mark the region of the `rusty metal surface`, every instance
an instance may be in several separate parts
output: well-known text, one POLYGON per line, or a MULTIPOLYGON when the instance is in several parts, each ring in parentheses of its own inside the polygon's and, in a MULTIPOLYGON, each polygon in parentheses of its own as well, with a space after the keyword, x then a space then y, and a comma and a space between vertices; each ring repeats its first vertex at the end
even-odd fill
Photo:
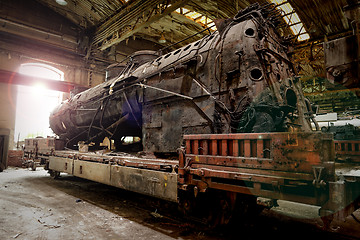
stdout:
POLYGON ((333 83, 340 84, 348 88, 355 88, 359 87, 360 71, 360 6, 358 1, 348 1, 348 5, 344 6, 343 9, 344 14, 351 25, 353 35, 333 40, 333 41, 324 42, 325 64, 326 71, 328 80, 333 83))
MULTIPOLYGON (((73 151, 55 151, 56 156, 73 160, 73 175, 176 202, 178 194, 180 205, 186 210, 190 209, 198 194, 204 194, 210 199, 209 208, 213 207, 212 203, 221 209, 231 212, 236 202, 247 205, 256 212, 256 196, 273 199, 279 199, 322 206, 324 212, 333 210, 349 201, 332 199, 338 194, 348 193, 349 189, 336 179, 334 164, 335 154, 332 135, 311 131, 311 120, 318 127, 313 115, 311 103, 304 97, 296 71, 287 54, 287 44, 272 26, 278 24, 271 9, 256 4, 241 11, 232 19, 217 22, 218 31, 198 41, 161 56, 145 52, 133 55, 116 78, 76 95, 53 112, 50 118, 50 124, 55 133, 67 141, 67 146, 74 149, 79 140, 99 145, 104 137, 110 138, 119 146, 124 136, 141 136, 143 150, 162 156, 173 156, 185 140, 186 152, 181 149, 179 160, 167 160, 111 153, 107 154, 80 153, 73 151)), ((227 219, 222 214, 221 219, 227 219)))
POLYGON ((314 133, 281 133, 225 134, 219 135, 215 134, 211 135, 185 135, 184 138, 186 142, 186 155, 193 158, 197 157, 193 163, 200 163, 212 165, 219 165, 229 167, 237 167, 250 168, 258 170, 266 170, 281 171, 301 173, 312 173, 312 168, 321 164, 334 161, 334 150, 332 145, 333 141, 331 134, 324 134, 318 132, 314 133), (204 161, 202 155, 208 155, 204 161))
POLYGON ((60 157, 50 156, 49 159, 49 166, 48 168, 54 171, 61 172, 70 173, 68 174, 73 174, 73 172, 74 160, 69 158, 64 158, 60 157))
MULTIPOLYGON (((188 191, 193 194, 212 192, 217 190, 235 198, 237 193, 251 197, 258 196, 270 199, 279 199, 321 206, 321 216, 327 216, 336 212, 338 218, 350 215, 358 206, 358 188, 360 178, 350 173, 346 175, 338 173, 335 180, 334 163, 334 145, 331 134, 313 133, 214 134, 190 135, 184 135, 187 148, 186 154, 180 154, 179 160, 166 160, 146 157, 142 158, 128 154, 100 153, 80 153, 76 151, 54 151, 55 156, 51 156, 49 169, 54 171, 65 172, 84 178, 132 191, 172 201, 178 201, 178 195, 188 191), (345 182, 337 181, 340 176, 345 176, 345 182)), ((180 206, 191 200, 188 194, 187 200, 180 196, 180 206)), ((212 202, 217 197, 209 195, 212 202)))
POLYGON ((177 169, 178 161, 176 160, 169 160, 156 158, 140 157, 131 154, 121 153, 99 153, 93 152, 85 153, 81 153, 77 151, 55 151, 53 154, 58 157, 84 161, 101 163, 110 164, 114 164, 127 167, 133 167, 149 169, 171 172, 177 169))
POLYGON ((222 190, 248 194, 276 199, 288 200, 317 205, 323 205, 327 199, 327 183, 335 181, 334 146, 331 134, 315 133, 273 133, 257 134, 237 134, 185 135, 186 147, 186 152, 179 163, 179 182, 183 184, 181 188, 191 185, 196 186, 200 192, 206 192, 208 188, 214 188, 222 190))
POLYGON ((64 141, 61 140, 54 137, 48 137, 46 138, 38 137, 36 138, 31 138, 25 139, 25 144, 23 150, 22 165, 26 167, 31 167, 35 172, 37 166, 46 164, 50 155, 52 155, 55 150, 62 150, 64 147, 64 141))
POLYGON ((360 163, 360 140, 336 140, 334 141, 335 147, 336 157, 338 161, 355 162, 356 162, 360 163))
POLYGON ((314 119, 310 104, 304 97, 295 69, 287 54, 288 44, 276 31, 275 26, 279 23, 276 10, 269 5, 262 6, 256 4, 242 10, 226 21, 217 21, 218 31, 172 52, 159 56, 154 52, 135 53, 117 75, 118 77, 76 95, 58 107, 50 116, 50 125, 54 132, 67 141, 67 147, 75 149, 78 141, 100 143, 104 137, 112 138, 117 146, 121 145, 121 138, 125 136, 137 136, 142 138, 142 146, 145 151, 161 153, 174 153, 182 143, 182 135, 187 134, 201 134, 246 132, 311 131, 310 121, 314 119))
MULTIPOLYGON (((153 163, 153 165, 157 165, 157 167, 150 166, 148 169, 143 169, 149 165, 137 165, 136 162, 141 162, 141 159, 134 159, 136 158, 126 160, 123 157, 122 161, 133 162, 132 164, 120 166, 110 160, 107 161, 99 161, 100 158, 96 159, 92 158, 92 161, 89 161, 89 157, 82 157, 78 156, 75 161, 74 155, 67 153, 62 153, 63 157, 57 156, 50 156, 49 161, 49 169, 52 171, 69 173, 70 174, 82 178, 121 188, 127 190, 175 202, 177 201, 177 174, 174 172, 159 171, 149 170, 152 169, 161 169, 161 161, 157 160, 158 164, 153 163)), ((103 160, 107 157, 102 157, 103 160)))
POLYGON ((177 176, 176 172, 172 173, 135 168, 119 166, 113 165, 115 166, 111 166, 111 185, 117 187, 132 191, 151 196, 175 202, 177 202, 177 176))
POLYGON ((54 156, 50 156, 49 163, 49 169, 53 171, 70 173, 75 176, 117 187, 163 199, 176 202, 177 200, 177 172, 178 160, 169 160, 145 157, 143 158, 124 153, 97 153, 93 152, 85 153, 81 153, 77 151, 54 151, 54 156))
POLYGON ((359 50, 358 36, 354 35, 353 36, 341 38, 324 43, 325 63, 326 70, 327 74, 327 78, 331 83, 340 84, 348 88, 355 88, 359 86, 360 59, 359 50))
POLYGON ((64 147, 64 142, 54 137, 48 137, 46 138, 31 138, 25 139, 25 143, 24 150, 25 153, 35 153, 47 155, 50 155, 52 151, 58 150, 62 150, 64 147))
MULTIPOLYGON (((344 164, 335 163, 335 145, 331 134, 317 133, 268 133, 246 134, 223 134, 185 135, 186 148, 180 153, 179 164, 179 190, 192 194, 202 193, 206 194, 214 189, 229 193, 243 194, 271 199, 278 199, 314 205, 321 206, 319 213, 324 223, 324 227, 329 227, 333 219, 342 221, 360 207, 360 180, 359 167, 353 164, 346 167, 344 164)), ((350 147, 355 150, 355 141, 350 147)))
POLYGON ((72 175, 90 180, 110 185, 110 164, 106 164, 91 162, 76 160, 74 160, 74 166, 72 175))

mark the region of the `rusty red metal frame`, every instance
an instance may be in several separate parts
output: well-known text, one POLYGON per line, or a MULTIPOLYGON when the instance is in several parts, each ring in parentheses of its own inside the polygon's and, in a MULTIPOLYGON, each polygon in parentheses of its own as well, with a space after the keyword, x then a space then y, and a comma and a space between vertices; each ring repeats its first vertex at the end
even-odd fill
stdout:
POLYGON ((340 159, 338 160, 348 160, 352 162, 360 162, 360 140, 336 140, 334 141, 335 147, 336 157, 340 159))
POLYGON ((331 135, 320 133, 253 133, 249 134, 218 134, 184 135, 186 150, 180 155, 179 168, 179 187, 185 190, 195 185, 200 192, 205 192, 209 188, 254 195, 264 197, 287 200, 316 205, 320 205, 327 201, 327 183, 334 180, 334 145, 331 135))
POLYGON ((18 85, 33 86, 36 84, 40 83, 45 86, 49 89, 64 92, 69 92, 75 88, 76 87, 86 88, 88 87, 84 86, 74 83, 64 81, 60 81, 45 79, 46 78, 33 77, 22 74, 17 73, 4 70, 0 70, 0 81, 1 83, 18 85))

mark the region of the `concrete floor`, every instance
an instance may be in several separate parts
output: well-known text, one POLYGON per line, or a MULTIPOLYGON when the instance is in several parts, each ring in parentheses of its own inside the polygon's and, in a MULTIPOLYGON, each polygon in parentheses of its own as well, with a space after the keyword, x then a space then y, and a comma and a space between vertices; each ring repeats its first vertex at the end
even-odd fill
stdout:
MULTIPOLYGON (((22 169, 15 170, 10 169, 0 174, 0 239, 158 239, 173 239, 168 233, 159 231, 143 224, 140 224, 123 215, 119 215, 97 206, 87 201, 83 200, 62 190, 63 184, 50 178, 46 171, 42 170, 33 171, 22 169)), ((76 194, 78 188, 74 185, 72 191, 76 194)))
MULTIPOLYGON (((254 221, 247 223, 243 226, 237 226, 229 230, 210 230, 193 223, 189 223, 175 216, 159 215, 165 208, 168 214, 174 208, 174 204, 169 204, 143 196, 104 185, 66 175, 57 180, 50 178, 46 171, 39 168, 35 171, 24 169, 8 169, 0 174, 0 239, 139 239, 237 239, 241 234, 243 239, 257 239, 265 237, 288 238, 290 233, 291 239, 304 236, 331 239, 353 239, 360 238, 360 224, 349 218, 336 233, 322 232, 319 228, 320 221, 317 217, 317 207, 307 206, 285 202, 280 202, 280 207, 265 211, 254 221)), ((358 211, 356 215, 360 218, 358 211)))

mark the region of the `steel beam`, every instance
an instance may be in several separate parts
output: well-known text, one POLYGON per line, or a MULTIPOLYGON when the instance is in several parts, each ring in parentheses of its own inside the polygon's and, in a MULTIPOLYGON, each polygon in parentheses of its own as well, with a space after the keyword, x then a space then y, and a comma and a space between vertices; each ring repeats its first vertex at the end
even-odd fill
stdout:
MULTIPOLYGON (((114 36, 110 41, 106 41, 101 45, 100 50, 104 50, 130 37, 136 33, 149 26, 153 23, 159 20, 163 17, 169 14, 179 8, 185 5, 189 0, 182 0, 184 1, 179 1, 166 8, 163 12, 154 15, 149 18, 145 22, 132 26, 132 28, 126 27, 127 24, 124 23, 123 26, 121 26, 117 27, 117 31, 115 31, 111 34, 117 33, 115 38, 114 36), (123 28, 123 32, 121 33, 122 28, 123 28)), ((100 32, 98 29, 98 31, 95 37, 95 43, 98 43, 105 40, 104 39, 109 36, 103 34, 106 29, 103 28, 104 23, 99 29, 102 29, 100 32), (100 35, 104 35, 101 38, 100 35)), ((113 25, 117 23, 115 21, 113 25)))
POLYGON ((0 82, 2 83, 18 85, 34 86, 36 84, 41 84, 47 88, 53 90, 64 92, 69 92, 76 87, 84 87, 86 86, 79 85, 77 84, 64 81, 59 81, 50 79, 35 77, 33 77, 21 74, 14 72, 4 70, 0 70, 0 82))
POLYGON ((112 16, 110 17, 104 22, 97 27, 94 38, 94 43, 97 44, 103 41, 110 36, 123 27, 128 26, 134 21, 134 17, 137 17, 143 14, 158 4, 162 2, 162 0, 149 0, 145 2, 141 1, 133 1, 130 5, 125 8, 122 8, 112 16))

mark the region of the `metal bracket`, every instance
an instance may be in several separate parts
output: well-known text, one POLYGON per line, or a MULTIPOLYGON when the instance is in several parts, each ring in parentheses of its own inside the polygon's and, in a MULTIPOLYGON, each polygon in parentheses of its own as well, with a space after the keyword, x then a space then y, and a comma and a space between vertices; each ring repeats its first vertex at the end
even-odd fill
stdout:
POLYGON ((322 177, 322 172, 324 168, 325 167, 313 166, 313 172, 314 176, 313 185, 318 188, 325 186, 326 186, 326 182, 323 182, 325 181, 321 179, 322 177))

